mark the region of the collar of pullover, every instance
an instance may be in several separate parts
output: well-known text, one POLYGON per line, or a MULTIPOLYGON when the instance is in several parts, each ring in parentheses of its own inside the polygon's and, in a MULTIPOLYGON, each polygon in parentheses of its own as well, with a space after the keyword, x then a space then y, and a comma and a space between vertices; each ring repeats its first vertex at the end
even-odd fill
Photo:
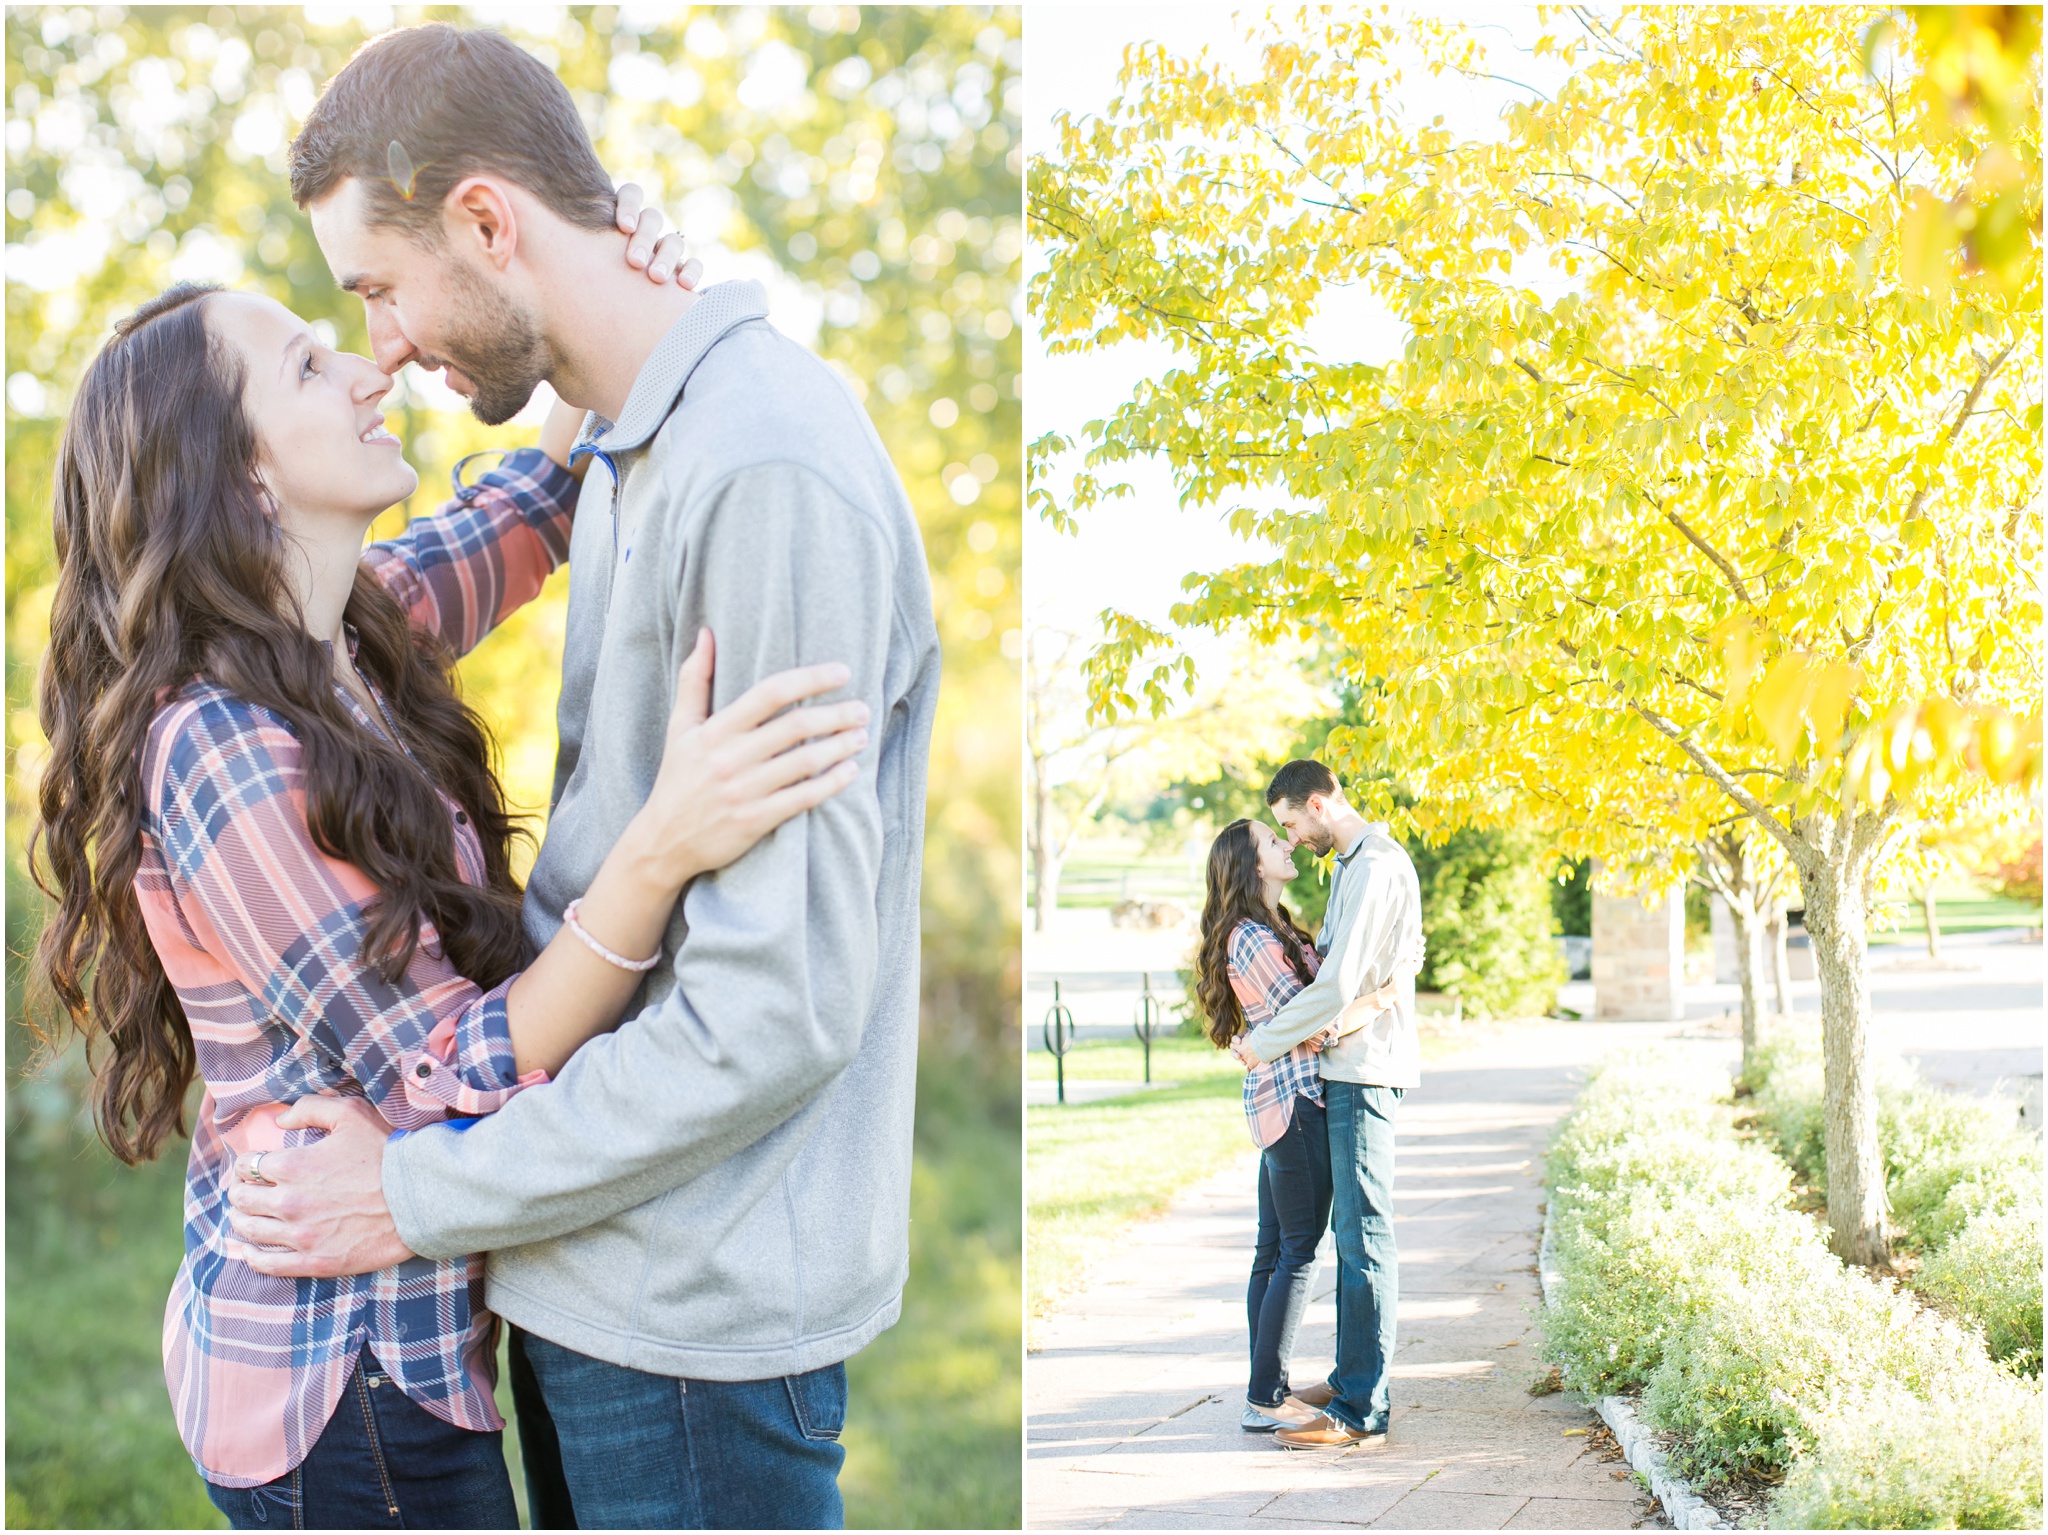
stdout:
POLYGON ((1367 839, 1376 834, 1384 834, 1386 830, 1386 823, 1367 823, 1364 829, 1349 848, 1336 856, 1336 862, 1341 865, 1347 865, 1363 846, 1367 839))
POLYGON ((723 336, 739 325, 765 318, 768 312, 764 287, 753 280, 734 280, 709 287, 660 340, 637 377, 619 419, 614 423, 593 412, 572 458, 590 450, 610 454, 644 447, 667 418, 697 365, 723 336))

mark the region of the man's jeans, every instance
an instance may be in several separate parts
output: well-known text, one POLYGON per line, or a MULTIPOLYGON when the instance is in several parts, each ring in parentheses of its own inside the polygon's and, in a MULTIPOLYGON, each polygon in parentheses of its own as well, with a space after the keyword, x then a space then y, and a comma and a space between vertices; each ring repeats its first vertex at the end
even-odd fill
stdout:
POLYGON ((1295 1334, 1309 1298, 1317 1248, 1330 1222, 1331 1174, 1324 1105, 1303 1096, 1295 1097, 1287 1131, 1262 1153, 1258 1181, 1259 1224, 1247 1298, 1251 1351, 1248 1402, 1259 1407, 1278 1407, 1289 1392, 1288 1368, 1295 1334))
POLYGON ((1327 1080, 1323 1083, 1333 1186, 1333 1223, 1338 1263, 1336 1365, 1330 1380, 1335 1395, 1326 1412, 1353 1429, 1384 1433, 1391 1413, 1388 1376, 1395 1348, 1398 1275, 1391 1194, 1395 1156, 1394 1114, 1404 1089, 1327 1080))
POLYGON ((334 1412, 302 1464, 272 1482, 243 1490, 207 1483, 209 1498, 237 1530, 344 1529, 518 1529, 518 1515, 502 1451, 502 1432, 472 1432, 441 1420, 403 1394, 367 1349, 361 1353, 334 1412))
POLYGON ((836 1479, 845 1455, 838 1441, 845 1417, 847 1390, 843 1364, 799 1375, 747 1382, 714 1382, 655 1375, 584 1356, 515 1327, 509 1343, 510 1366, 534 1529, 842 1529, 843 1507, 836 1479))

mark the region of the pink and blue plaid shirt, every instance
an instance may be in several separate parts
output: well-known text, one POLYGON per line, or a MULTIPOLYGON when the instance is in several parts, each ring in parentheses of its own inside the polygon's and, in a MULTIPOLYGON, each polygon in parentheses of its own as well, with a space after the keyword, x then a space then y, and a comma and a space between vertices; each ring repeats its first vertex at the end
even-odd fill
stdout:
MULTIPOLYGON (((326 1425, 363 1347, 406 1394, 444 1421, 478 1431, 503 1427, 493 1401, 495 1318, 484 1309, 483 1258, 415 1259, 368 1276, 298 1280, 261 1275, 242 1261, 225 1199, 238 1153, 305 1143, 319 1132, 278 1130, 275 1118, 295 1100, 320 1092, 366 1096, 397 1129, 490 1112, 542 1074, 518 1079, 507 1028, 506 982, 486 992, 452 969, 429 923, 410 966, 394 984, 363 957, 367 909, 378 894, 359 870, 319 850, 308 831, 300 743, 283 719, 201 679, 167 700, 151 724, 141 767, 147 804, 136 892, 151 938, 191 1028, 204 1087, 188 1163, 184 1255, 167 1308, 163 1346, 167 1378, 183 1442, 208 1480, 230 1487, 262 1485, 300 1465, 326 1425)), ((566 557, 577 482, 535 450, 516 453, 438 512, 366 551, 365 563, 405 605, 414 622, 463 653, 527 600, 566 557)), ((472 884, 486 877, 481 848, 467 816, 446 800, 459 869, 472 884)), ((337 692, 365 728, 390 733, 338 685, 337 692)))
MULTIPOLYGON (((1307 985, 1290 964, 1280 938, 1267 926, 1246 920, 1239 923, 1230 938, 1228 969, 1230 983, 1244 1013, 1247 1032, 1262 1025, 1307 985)), ((1279 1141, 1291 1123, 1294 1099, 1299 1095, 1317 1103, 1323 1098, 1318 1053, 1304 1043, 1272 1062, 1248 1070, 1243 1087, 1244 1108, 1253 1139, 1262 1149, 1279 1141)), ((1312 978, 1318 968, 1318 956, 1311 945, 1301 945, 1312 978)))

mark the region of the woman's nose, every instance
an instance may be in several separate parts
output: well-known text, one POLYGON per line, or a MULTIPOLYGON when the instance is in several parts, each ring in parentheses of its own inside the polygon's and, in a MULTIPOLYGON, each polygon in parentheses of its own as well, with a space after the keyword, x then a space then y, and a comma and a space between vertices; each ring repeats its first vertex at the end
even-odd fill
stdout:
POLYGON ((389 391, 394 379, 369 359, 357 357, 353 359, 358 366, 358 376, 353 393, 359 403, 370 403, 380 398, 389 391))

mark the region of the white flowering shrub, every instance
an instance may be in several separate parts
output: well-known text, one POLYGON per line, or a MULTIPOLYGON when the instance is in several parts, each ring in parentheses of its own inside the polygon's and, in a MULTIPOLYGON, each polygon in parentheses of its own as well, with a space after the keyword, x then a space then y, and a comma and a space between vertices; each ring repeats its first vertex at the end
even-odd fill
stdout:
POLYGON ((1890 1283, 1846 1267, 1821 1247, 1808 1247, 1799 1270, 1749 1278, 1721 1277, 1685 1327, 1675 1330, 1643 1394, 1649 1420, 1682 1436, 1675 1457, 1688 1475, 1708 1484, 1732 1474, 1778 1473, 1813 1446, 1817 1422, 1840 1401, 1892 1384, 1926 1397, 1944 1382, 1976 1378, 1987 1387, 2008 1380, 1986 1357, 1978 1338, 1924 1309, 1890 1283))
POLYGON ((1806 1182, 1824 1190, 1826 1183, 1823 1117, 1823 1059, 1818 1033, 1794 1026, 1767 1031, 1753 1052, 1745 1075, 1752 1089, 1751 1107, 1783 1156, 1806 1182))
POLYGON ((1912 1281, 1914 1288, 1952 1314, 1982 1328, 1990 1355, 2018 1371, 2039 1374, 2043 1350, 2042 1219, 2038 1202, 2029 1210, 1985 1213, 1970 1221, 1957 1235, 1930 1258, 1912 1281))
MULTIPOLYGON (((1894 1061, 1881 1063, 1879 1107, 1888 1196, 1900 1250, 1926 1260, 1912 1283, 1918 1291, 1984 1335, 1992 1356, 2025 1371, 2039 1371, 2042 1346, 2042 1184, 2039 1146, 2013 1124, 2009 1111, 1995 1104, 1927 1088, 1894 1061)), ((1826 1187, 1821 1148, 1821 1056, 1817 1034, 1787 1028, 1764 1041, 1753 1065, 1754 1109, 1787 1160, 1816 1186, 1826 1187)))
MULTIPOLYGON (((1784 1476, 1772 1523, 1792 1527, 2030 1527, 2040 1522, 2039 1388, 1988 1358, 1978 1318, 1993 1311, 2024 1332, 2024 1274, 2033 1276, 2032 1360, 2039 1362, 2039 1202, 2027 1216, 1982 1204, 1923 1272, 1922 1281, 1966 1326, 1927 1309, 1893 1283, 1845 1266, 1828 1251, 1820 1225, 1790 1206, 1791 1170, 1766 1144, 1736 1131, 1725 1087, 1676 1054, 1653 1052, 1619 1058, 1594 1075, 1554 1140, 1548 1164, 1557 1281, 1546 1321, 1548 1348, 1570 1387, 1593 1394, 1638 1388, 1645 1421, 1674 1435, 1673 1455, 1688 1474, 1708 1485, 1723 1477, 1784 1476)), ((1760 1111, 1773 1135, 1805 1135, 1802 1074, 1817 1086, 1817 1069, 1787 1050, 1762 1084, 1760 1111)), ((1910 1119, 1922 1156, 1963 1167, 1977 1120, 1929 1112, 1910 1119)), ((1996 1191, 2022 1187, 1996 1156, 1978 1156, 1976 1182, 1996 1191)), ((1958 1198, 1970 1180, 1951 1178, 1930 1211, 1958 1198)), ((2024 1362, 2024 1342, 2005 1351, 2024 1362)))
POLYGON ((1953 1384, 1942 1382, 1925 1396, 1894 1385, 1847 1397, 1814 1421, 1811 1449, 1793 1462, 1769 1509, 1772 1527, 1800 1529, 2038 1529, 2041 1524, 2041 1397, 2038 1385, 1996 1372, 1989 1378, 1974 1372, 1953 1384))
POLYGON ((1545 1331, 1568 1388, 1596 1394, 1641 1387, 1658 1368, 1673 1337, 1685 1334, 1711 1300, 1717 1277, 1728 1273, 1753 1278, 1787 1265, 1804 1233, 1771 1217, 1777 1212, 1620 1194, 1596 1196, 1559 1220, 1556 1253, 1564 1278, 1545 1331))
POLYGON ((2041 1193, 2038 1143, 2017 1129, 2010 1108, 1918 1086, 1891 1096, 1882 1124, 1893 1216, 1909 1249, 1924 1252, 1940 1249, 1978 1215, 2040 1207, 2041 1193))
POLYGON ((1782 1162, 1761 1146, 1734 1138, 1727 1106, 1665 1053, 1647 1052, 1618 1057, 1596 1071, 1553 1143, 1549 1163, 1556 1255, 1563 1279, 1547 1329, 1551 1350, 1571 1388, 1594 1394, 1642 1386, 1659 1364, 1669 1336, 1687 1326, 1707 1300, 1716 1275, 1752 1278, 1795 1271, 1821 1241, 1811 1223, 1787 1207, 1791 1176, 1782 1162))

